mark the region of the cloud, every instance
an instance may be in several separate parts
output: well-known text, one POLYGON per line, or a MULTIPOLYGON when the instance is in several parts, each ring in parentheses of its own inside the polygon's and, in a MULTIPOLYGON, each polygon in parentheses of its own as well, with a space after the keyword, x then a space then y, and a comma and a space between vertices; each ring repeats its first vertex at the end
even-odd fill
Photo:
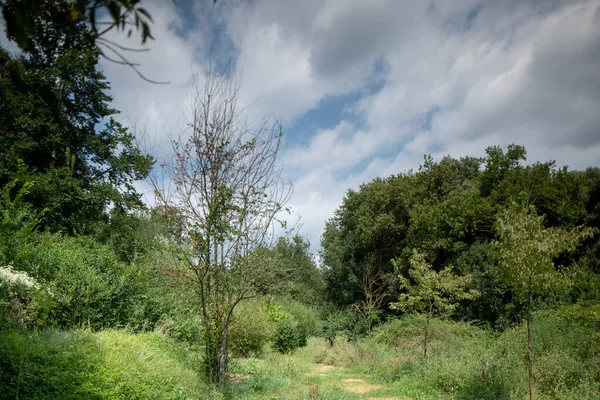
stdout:
POLYGON ((214 8, 206 2, 180 3, 146 0, 145 6, 154 17, 152 51, 134 56, 145 75, 153 79, 172 81, 169 85, 153 85, 143 81, 127 68, 103 62, 102 66, 111 84, 115 107, 121 110, 121 121, 137 120, 148 127, 148 136, 164 154, 169 133, 179 133, 190 110, 192 73, 197 71, 202 82, 210 57, 218 67, 231 58, 237 66, 243 82, 240 94, 240 105, 249 107, 249 120, 252 125, 268 114, 282 119, 285 131, 292 136, 282 154, 282 161, 296 188, 290 204, 304 220, 303 232, 311 238, 316 251, 324 220, 332 216, 347 190, 375 178, 417 168, 426 152, 438 158, 448 154, 455 157, 467 155, 481 156, 489 145, 525 144, 530 161, 554 159, 575 169, 600 164, 600 6, 597 0, 509 0, 498 2, 478 0, 453 0, 409 1, 309 0, 301 2, 222 0, 214 8), (353 99, 339 116, 324 115, 326 99, 353 99), (314 117, 313 130, 294 124, 309 115, 314 117), (321 127, 321 119, 330 121, 321 127))
MULTIPOLYGON (((434 2, 429 8, 413 10, 411 16, 419 24, 410 24, 394 42, 384 41, 395 28, 387 26, 385 17, 368 40, 384 59, 386 67, 385 83, 377 93, 359 100, 352 109, 366 119, 366 126, 353 127, 351 122, 343 121, 334 129, 317 131, 308 145, 289 151, 290 164, 305 171, 305 177, 299 180, 303 213, 331 217, 348 187, 356 188, 363 182, 378 176, 385 176, 418 167, 425 152, 439 158, 447 154, 457 157, 468 155, 481 156, 487 146, 515 143, 526 145, 530 161, 555 159, 560 164, 580 168, 600 164, 600 96, 600 6, 594 1, 581 2, 555 2, 549 6, 541 2, 464 3, 434 2), (345 179, 332 179, 341 170, 345 179)), ((341 34, 331 38, 329 43, 314 44, 319 48, 337 47, 337 51, 323 51, 325 62, 313 56, 321 51, 313 49, 311 61, 318 71, 332 70, 335 74, 338 59, 352 63, 356 54, 347 55, 345 50, 352 48, 353 36, 341 34)), ((313 238, 321 230, 322 222, 310 220, 306 225, 313 238)))
POLYGON ((325 98, 356 93, 360 100, 345 107, 351 114, 341 115, 336 127, 316 129, 308 140, 289 141, 302 144, 284 149, 283 162, 296 187, 290 205, 303 219, 303 232, 311 238, 316 250, 324 220, 332 216, 347 190, 375 178, 417 168, 425 152, 441 158, 445 154, 483 156, 485 147, 515 142, 527 146, 530 161, 553 159, 576 168, 600 164, 600 113, 600 67, 599 7, 595 1, 511 2, 457 1, 407 2, 377 0, 368 4, 358 1, 297 2, 284 4, 273 0, 223 2, 210 18, 220 26, 218 41, 207 28, 181 37, 172 26, 185 22, 173 7, 157 5, 156 41, 148 74, 174 80, 169 87, 146 86, 128 75, 121 78, 111 71, 109 78, 118 85, 117 107, 144 119, 164 132, 180 124, 189 96, 189 76, 194 67, 201 70, 201 55, 217 42, 224 46, 226 58, 233 55, 242 75, 241 105, 250 105, 250 121, 257 121, 269 113, 283 119, 285 128, 309 111, 318 117, 320 102, 325 98), (381 80, 380 89, 366 95, 375 78, 381 80))

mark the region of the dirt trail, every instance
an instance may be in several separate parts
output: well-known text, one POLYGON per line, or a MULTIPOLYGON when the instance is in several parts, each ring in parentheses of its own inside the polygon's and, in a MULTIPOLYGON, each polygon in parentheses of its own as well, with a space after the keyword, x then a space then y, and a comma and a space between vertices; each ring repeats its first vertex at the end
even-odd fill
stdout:
MULTIPOLYGON (((385 388, 385 386, 380 384, 371 383, 361 377, 350 374, 343 373, 342 382, 341 380, 340 387, 345 391, 360 395, 367 395, 376 390, 385 388)), ((339 373, 345 370, 343 368, 327 365, 319 364, 315 364, 312 369, 314 374, 325 377, 329 376, 332 380, 336 380, 340 378, 339 373)), ((366 397, 361 397, 361 399, 368 400, 413 400, 412 398, 406 397, 389 396, 375 397, 374 396, 366 397)))

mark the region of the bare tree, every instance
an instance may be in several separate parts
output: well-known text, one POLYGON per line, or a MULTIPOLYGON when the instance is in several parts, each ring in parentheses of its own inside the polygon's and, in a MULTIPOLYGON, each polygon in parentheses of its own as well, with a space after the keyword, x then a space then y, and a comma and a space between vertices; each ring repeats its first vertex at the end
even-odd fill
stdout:
POLYGON ((256 250, 269 245, 274 236, 275 225, 279 222, 278 216, 291 194, 291 184, 282 178, 282 171, 276 160, 283 139, 280 124, 265 119, 255 129, 251 129, 237 103, 240 83, 235 74, 217 74, 211 73, 202 87, 196 81, 192 117, 187 130, 171 141, 173 152, 171 159, 162 165, 170 179, 171 187, 159 186, 159 180, 153 180, 158 202, 179 215, 174 219, 183 240, 179 240, 179 250, 192 277, 204 320, 205 352, 205 365, 207 377, 222 388, 226 377, 228 362, 228 337, 230 320, 233 311, 240 301, 253 295, 252 286, 268 268, 267 263, 256 250))
POLYGON ((383 284, 384 276, 379 263, 375 256, 371 255, 367 258, 364 266, 362 279, 359 284, 362 292, 365 295, 364 299, 349 306, 352 313, 361 317, 366 321, 368 333, 370 332, 374 323, 376 323, 382 311, 382 307, 387 296, 387 287, 383 284))

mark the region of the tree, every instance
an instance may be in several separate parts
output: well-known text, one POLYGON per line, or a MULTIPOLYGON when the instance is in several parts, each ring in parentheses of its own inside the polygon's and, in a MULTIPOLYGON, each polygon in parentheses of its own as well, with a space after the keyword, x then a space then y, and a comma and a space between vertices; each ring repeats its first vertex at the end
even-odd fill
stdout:
POLYGON ((536 297, 546 296, 555 291, 568 286, 569 282, 563 269, 554 266, 554 259, 565 252, 573 251, 582 240, 594 234, 594 229, 590 228, 579 229, 549 228, 544 228, 544 217, 535 214, 535 208, 530 213, 526 212, 505 211, 494 225, 500 239, 495 243, 500 252, 500 262, 499 275, 504 282, 511 286, 514 291, 527 305, 527 348, 529 391, 529 399, 534 400, 534 384, 533 361, 531 346, 531 326, 533 303, 536 297))
MULTIPOLYGON (((472 289, 466 289, 471 280, 469 276, 457 276, 452 273, 451 269, 447 268, 440 272, 435 272, 427 262, 422 254, 414 250, 410 260, 411 268, 409 272, 410 279, 399 274, 400 286, 407 291, 399 296, 398 301, 390 305, 392 309, 399 309, 405 311, 417 311, 426 314, 426 325, 424 330, 423 353, 427 358, 429 325, 430 319, 435 313, 439 314, 454 311, 459 301, 473 299, 478 296, 478 292, 472 289)), ((394 265, 398 264, 393 260, 394 265)))
POLYGON ((269 257, 272 273, 262 277, 264 279, 257 282, 256 290, 261 294, 287 296, 303 304, 322 305, 325 299, 325 286, 321 269, 318 268, 310 251, 310 243, 298 234, 290 238, 281 236, 273 248, 264 249, 264 256, 269 257))
MULTIPOLYGON (((388 291, 386 276, 393 274, 393 267, 389 261, 399 255, 404 247, 409 222, 408 217, 411 200, 413 177, 410 173, 391 177, 387 179, 376 179, 360 187, 358 191, 349 190, 334 217, 327 221, 321 240, 323 251, 324 274, 328 286, 327 291, 331 301, 341 306, 347 306, 366 301, 364 287, 365 267, 369 266, 369 259, 377 261, 377 270, 378 278, 371 289, 381 292, 388 291)), ((383 301, 382 310, 387 305, 383 301)))
POLYGON ((253 295, 252 289, 261 278, 261 272, 269 269, 261 249, 267 245, 278 217, 291 193, 291 186, 281 177, 281 168, 277 163, 277 155, 281 145, 282 133, 277 122, 271 126, 266 119, 256 129, 250 129, 237 106, 239 82, 233 73, 220 75, 210 73, 204 87, 196 86, 193 113, 186 132, 172 141, 173 157, 164 166, 173 184, 172 189, 158 186, 158 180, 154 179, 158 201, 178 215, 172 221, 180 226, 182 237, 178 250, 184 258, 201 307, 204 325, 205 363, 207 377, 222 388, 225 381, 228 363, 228 334, 232 312, 241 301, 253 295))
POLYGON ((5 22, 5 29, 8 38, 13 39, 22 50, 27 51, 39 45, 40 26, 60 25, 94 45, 99 54, 106 60, 130 67, 144 80, 154 83, 168 83, 153 81, 142 74, 138 69, 139 65, 129 61, 123 52, 140 52, 150 50, 146 48, 131 48, 123 46, 107 38, 106 34, 111 31, 126 32, 129 38, 133 32, 139 33, 142 45, 153 38, 150 25, 153 21, 151 16, 146 9, 140 6, 141 0, 78 0, 68 1, 46 0, 0 0, 0 10, 5 22), (107 15, 109 19, 102 19, 103 15, 107 15))
POLYGON ((360 286, 364 296, 364 300, 358 301, 350 306, 350 311, 357 316, 361 318, 365 321, 368 333, 370 333, 373 326, 379 319, 382 312, 382 306, 388 296, 387 286, 381 283, 385 277, 381 270, 381 264, 372 256, 367 258, 366 264, 363 269, 363 273, 360 286))
MULTIPOLYGON (((133 185, 136 180, 145 179, 154 161, 136 147, 133 134, 112 118, 118 112, 110 106, 111 99, 105 92, 110 88, 102 73, 96 70, 98 55, 94 49, 74 39, 53 49, 48 48, 50 59, 34 51, 26 56, 12 56, 0 47, 0 187, 15 182, 13 196, 25 184, 30 185, 23 199, 36 213, 45 210, 40 227, 81 233, 88 228, 88 223, 103 218, 108 205, 119 205, 127 209, 141 206, 139 195, 133 185)), ((47 40, 51 41, 53 34, 49 31, 47 40)))

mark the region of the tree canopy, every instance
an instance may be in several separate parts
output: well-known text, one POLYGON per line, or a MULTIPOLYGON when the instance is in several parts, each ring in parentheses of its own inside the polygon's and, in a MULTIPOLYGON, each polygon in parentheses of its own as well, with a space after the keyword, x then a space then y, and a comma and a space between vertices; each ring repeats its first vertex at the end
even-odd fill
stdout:
MULTIPOLYGON (((498 278, 499 250, 492 244, 497 235, 493 225, 498 217, 509 208, 535 208, 539 214, 545 216, 544 226, 570 229, 580 225, 598 227, 598 168, 591 168, 583 172, 560 168, 552 161, 526 164, 526 150, 523 146, 511 145, 505 151, 498 146, 488 148, 484 158, 467 157, 456 159, 448 156, 438 161, 426 156, 420 169, 365 183, 357 190, 349 190, 333 217, 327 221, 322 238, 322 253, 327 290, 330 300, 343 307, 361 303, 366 298, 360 286, 366 266, 375 259, 378 271, 388 279, 379 279, 378 284, 388 295, 388 300, 381 305, 381 310, 387 312, 390 301, 402 292, 397 280, 393 279, 394 268, 405 277, 409 277, 412 253, 414 248, 431 263, 433 271, 439 272, 452 265, 459 276, 471 274, 474 287, 480 291, 481 297, 456 309, 457 314, 501 325, 518 315, 523 305, 506 283, 498 278)), ((592 270, 597 267, 598 239, 587 239, 582 247, 567 257, 592 270)))
POLYGON ((119 112, 110 106, 109 85, 104 76, 97 68, 99 54, 94 47, 58 27, 40 32, 39 40, 46 44, 41 47, 28 47, 23 55, 12 55, 0 47, 0 186, 16 182, 15 190, 30 182, 24 199, 38 211, 43 211, 41 228, 48 227, 53 230, 86 231, 86 222, 100 219, 109 205, 128 209, 142 205, 133 183, 147 176, 153 164, 152 158, 136 147, 134 135, 113 118, 119 112), (64 36, 64 42, 57 39, 64 36))

